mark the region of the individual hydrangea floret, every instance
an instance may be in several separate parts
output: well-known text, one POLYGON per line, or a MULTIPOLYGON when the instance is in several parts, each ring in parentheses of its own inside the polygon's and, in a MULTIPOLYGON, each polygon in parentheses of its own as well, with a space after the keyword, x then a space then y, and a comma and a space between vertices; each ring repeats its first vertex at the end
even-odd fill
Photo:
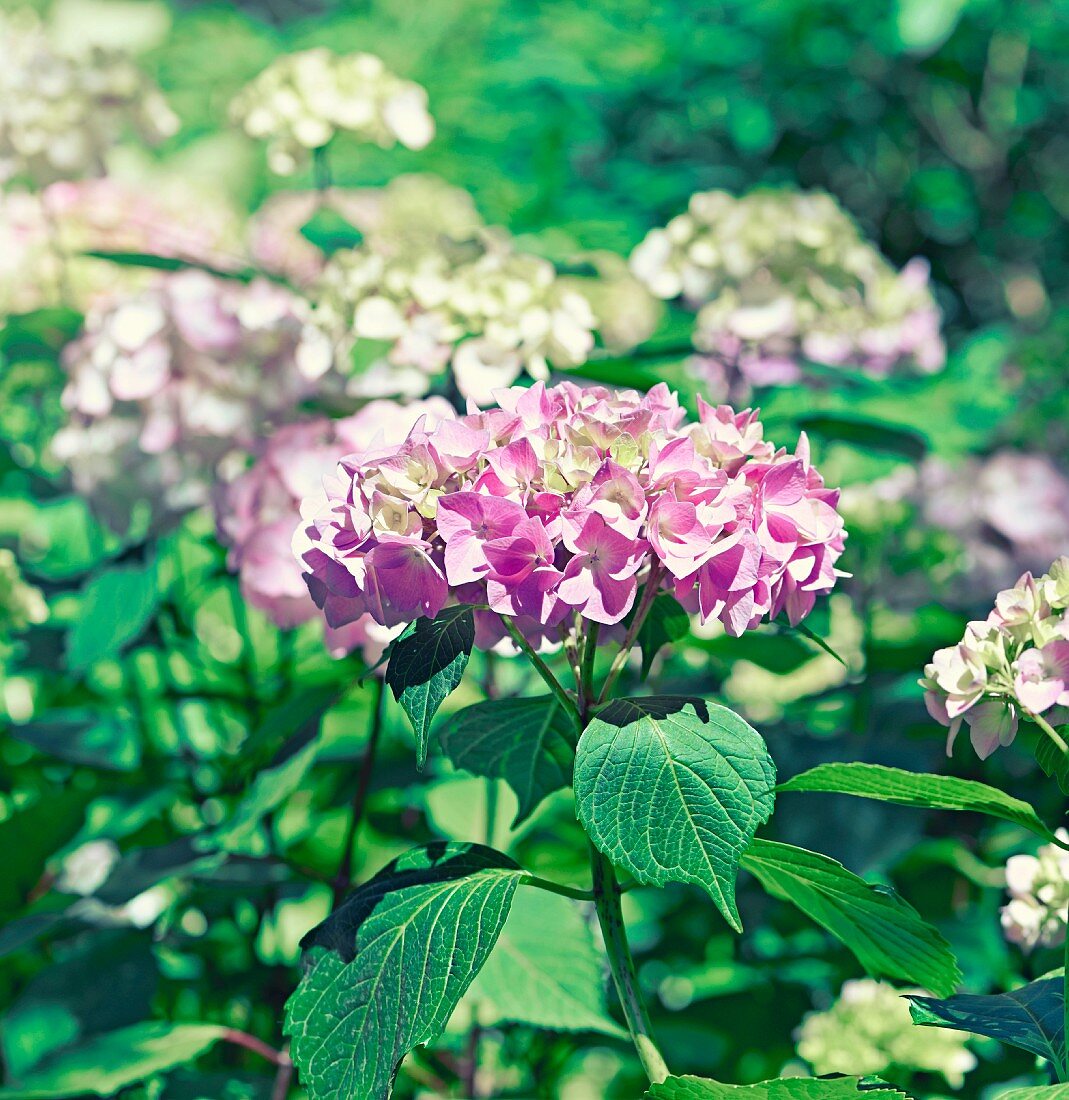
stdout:
MULTIPOLYGON (((549 365, 572 368, 585 362, 594 346, 594 316, 586 297, 557 278, 553 265, 542 258, 517 252, 504 234, 487 231, 464 240, 442 235, 421 251, 390 254, 370 245, 338 253, 327 266, 317 292, 308 337, 308 355, 318 345, 321 366, 346 358, 360 341, 384 342, 388 349, 379 362, 388 368, 390 384, 397 386, 407 376, 415 393, 426 389, 427 377, 450 367, 460 394, 481 404, 491 403, 494 390, 512 383, 525 371, 534 378, 548 379, 549 365)), ((358 375, 353 384, 358 393, 370 379, 358 375)), ((370 380, 374 386, 380 379, 373 365, 370 380)))
POLYGON ((828 1010, 807 1014, 797 1033, 797 1052, 818 1075, 835 1074, 883 1074, 897 1070, 940 1074, 949 1086, 956 1089, 963 1086, 965 1074, 977 1066, 977 1059, 967 1047, 968 1036, 963 1032, 950 1029, 917 1027, 912 1022, 907 1002, 902 994, 887 984, 869 979, 844 982, 838 999, 828 1010))
POLYGON ((1056 560, 1048 573, 1038 578, 1026 572, 1014 587, 999 593, 988 619, 969 623, 963 638, 957 645, 938 650, 920 682, 925 689, 925 702, 931 716, 950 729, 946 750, 950 753, 962 722, 968 723, 972 745, 982 760, 1015 738, 1021 714, 1029 718, 1046 714, 1059 725, 1059 708, 1069 706, 1069 557, 1056 560))
POLYGON ((268 140, 268 158, 272 170, 281 175, 291 175, 307 159, 309 152, 326 146, 338 132, 346 132, 386 148, 399 143, 413 150, 423 149, 434 136, 434 122, 429 112, 425 89, 390 72, 379 58, 367 53, 337 55, 327 48, 316 48, 281 56, 258 75, 232 102, 232 115, 251 137, 268 140))
POLYGON ((644 581, 669 590, 704 621, 716 617, 733 636, 784 610, 793 624, 806 617, 818 595, 832 588, 845 537, 834 492, 811 465, 804 437, 793 454, 765 442, 755 413, 701 404, 699 423, 689 423, 675 396, 661 383, 646 394, 564 383, 548 389, 541 383, 498 391, 498 405, 436 425, 418 424, 401 445, 374 448, 345 458, 327 482, 327 500, 307 506, 293 546, 305 569, 310 592, 331 626, 342 626, 366 614, 388 627, 435 614, 451 601, 477 605, 481 645, 492 645, 505 634, 500 615, 516 620, 528 637, 558 639, 560 626, 575 616, 612 627, 627 616, 644 581))
MULTIPOLYGON (((319 616, 291 549, 294 528, 300 523, 300 501, 322 495, 323 476, 346 455, 373 447, 400 444, 420 419, 427 427, 453 417, 452 407, 441 397, 404 405, 384 400, 371 402, 350 418, 333 421, 324 418, 304 421, 282 427, 267 440, 254 464, 229 483, 224 483, 215 493, 215 509, 220 540, 229 547, 228 564, 239 575, 242 593, 248 602, 264 611, 281 628, 291 628, 319 616)), ((394 632, 364 615, 353 622, 327 630, 327 647, 338 656, 360 647, 368 664, 374 664, 394 632)))
POLYGON ((52 443, 55 455, 70 467, 75 486, 93 499, 104 519, 125 531, 135 504, 148 505, 156 519, 175 516, 205 502, 224 460, 250 450, 271 426, 294 419, 299 401, 314 388, 293 366, 303 326, 290 293, 262 279, 247 285, 193 271, 168 276, 144 292, 100 302, 87 313, 83 334, 65 349, 63 360, 69 379, 61 399, 71 418, 52 443))
MULTIPOLYGON (((1004 934, 1009 941, 1018 944, 1027 952, 1037 947, 1058 947, 1065 941, 1067 921, 1069 917, 1069 851, 1062 845, 1049 844, 1039 848, 1035 855, 1014 855, 1008 860, 1005 871, 1010 900, 1001 910, 1001 922, 1004 934)), ((1063 845, 1069 844, 1069 833, 1060 828, 1056 835, 1063 845)))
POLYGON ((107 154, 128 130, 148 141, 156 141, 174 133, 179 123, 158 90, 125 55, 96 47, 76 57, 54 49, 35 13, 25 9, 0 17, 0 183, 17 177, 38 185, 103 174, 107 154))
POLYGON ((906 366, 926 373, 942 369, 946 353, 940 334, 940 315, 929 286, 927 264, 915 258, 899 273, 862 237, 850 216, 827 193, 764 189, 737 197, 721 190, 693 194, 687 212, 674 217, 664 228, 652 230, 631 255, 632 268, 662 300, 678 299, 697 314, 693 343, 700 354, 693 361, 714 390, 725 395, 746 393, 749 387, 796 382, 804 378, 808 361, 830 366, 852 366, 881 377, 906 366))

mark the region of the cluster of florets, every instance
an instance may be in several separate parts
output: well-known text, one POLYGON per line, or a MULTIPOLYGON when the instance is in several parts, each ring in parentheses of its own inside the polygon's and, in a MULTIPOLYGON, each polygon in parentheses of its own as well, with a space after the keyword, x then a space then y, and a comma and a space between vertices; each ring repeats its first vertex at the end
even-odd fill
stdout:
POLYGON ((826 1011, 811 1013, 804 1020, 798 1032, 797 1053, 820 1075, 839 1073, 862 1074, 883 1074, 890 1070, 939 1073, 953 1089, 962 1087, 966 1075, 978 1062, 966 1045, 968 1037, 965 1033, 950 1029, 917 1027, 912 1022, 907 1001, 891 986, 868 978, 844 983, 838 1000, 826 1011))
POLYGON ((961 643, 935 652, 920 684, 926 689, 925 700, 930 715, 949 729, 948 755, 963 721, 969 725, 971 741, 981 760, 1016 737, 1020 715, 1059 715, 1053 708, 1069 706, 1069 557, 1056 560, 1047 574, 1037 578, 1026 572, 1014 587, 999 593, 988 619, 969 623, 961 643))
POLYGON ((37 588, 24 581, 13 551, 0 547, 0 654, 6 641, 14 634, 22 631, 31 625, 42 622, 47 616, 47 606, 41 593, 37 588))
MULTIPOLYGON (((291 548, 294 531, 301 519, 300 502, 321 493, 324 473, 335 467, 345 455, 366 450, 371 445, 399 445, 419 419, 428 426, 453 417, 452 407, 441 397, 405 405, 390 401, 373 401, 351 417, 333 421, 322 418, 298 422, 280 428, 266 441, 253 465, 230 482, 221 484, 214 497, 219 538, 229 549, 228 566, 239 574, 242 593, 250 604, 263 610, 277 626, 288 629, 319 616, 291 548)), ((341 655, 359 647, 370 665, 374 663, 394 632, 365 615, 340 627, 328 627, 326 641, 332 653, 341 655)))
POLYGON ((549 389, 541 383, 497 392, 498 406, 430 426, 418 423, 401 445, 377 447, 346 457, 326 484, 326 500, 306 504, 293 547, 305 568, 309 589, 331 625, 340 626, 366 614, 387 626, 435 615, 452 599, 479 608, 480 645, 494 644, 504 633, 501 615, 515 620, 529 638, 559 640, 561 625, 577 616, 594 623, 616 625, 631 611, 640 583, 664 586, 705 621, 716 617, 733 636, 784 610, 795 624, 811 610, 817 595, 833 587, 845 535, 833 492, 811 465, 805 439, 793 455, 765 441, 756 413, 700 404, 700 423, 685 423, 685 411, 663 383, 646 394, 564 383, 549 389))
POLYGON ((35 193, 14 188, 0 193, 0 313, 24 312, 65 301, 69 305, 85 306, 105 290, 134 289, 148 282, 147 270, 119 266, 84 254, 93 251, 144 253, 222 266, 232 261, 237 240, 233 230, 236 215, 218 198, 199 195, 191 205, 188 183, 181 188, 129 183, 109 177, 71 182, 57 182, 35 193))
POLYGON ((1029 952, 1037 946, 1056 947, 1064 943, 1069 912, 1069 850, 1063 845, 1069 845, 1069 833, 1061 828, 1056 834, 1062 845, 1049 844, 1040 848, 1035 855, 1015 855, 1007 861, 1005 872, 1010 901, 1001 909, 1001 923, 1006 938, 1029 952))
POLYGON ((77 489, 93 497, 103 517, 125 531, 135 502, 149 505, 156 519, 179 514, 204 502, 225 458, 251 449, 271 426, 294 418, 297 404, 313 387, 293 366, 302 328, 290 293, 261 279, 247 285, 190 270, 169 276, 142 293, 98 303, 89 310, 82 335, 65 349, 63 362, 70 378, 61 398, 71 418, 54 440, 54 454, 69 466, 77 489))
POLYGON ((301 231, 317 214, 333 216, 359 231, 368 250, 395 260, 415 256, 436 245, 441 238, 468 239, 484 227, 469 193, 432 175, 408 174, 393 178, 384 188, 278 192, 268 198, 250 220, 249 241, 251 256, 263 269, 283 275, 300 285, 310 284, 322 273, 326 260, 323 250, 312 243, 301 231))
POLYGON ((156 141, 175 132, 178 122, 157 89, 126 56, 96 48, 79 57, 64 55, 51 45, 44 29, 32 11, 24 10, 9 16, 0 15, 0 171, 0 182, 16 177, 41 185, 57 180, 102 174, 106 155, 128 129, 145 140, 156 141))
POLYGON ((677 299, 698 312, 693 340, 700 354, 696 362, 713 384, 728 392, 744 391, 747 387, 794 382, 804 377, 807 361, 833 366, 853 366, 882 377, 903 366, 927 372, 942 368, 946 354, 940 335, 940 316, 929 286, 925 261, 914 259, 899 273, 861 236, 854 222, 829 194, 760 189, 740 198, 718 190, 693 195, 687 212, 648 234, 632 254, 632 268, 660 299, 677 299))
POLYGON ((422 149, 433 138, 435 129, 424 88, 389 71, 378 57, 363 52, 339 56, 322 47, 282 56, 260 73, 233 101, 232 115, 251 137, 268 140, 268 159, 273 172, 289 176, 307 159, 309 151, 325 147, 340 130, 387 148, 399 142, 410 149, 422 149))
POLYGON ((419 252, 390 255, 368 245, 338 253, 326 268, 316 296, 308 340, 317 332, 320 345, 345 360, 358 340, 382 341, 389 345, 384 357, 399 384, 407 374, 416 376, 412 389, 426 389, 426 378, 450 367, 460 393, 482 405, 491 403, 493 391, 514 382, 524 370, 534 378, 547 379, 549 366, 570 367, 584 363, 593 348, 595 320, 587 298, 558 279, 553 265, 541 258, 515 251, 507 237, 487 231, 465 240, 441 236, 419 252))

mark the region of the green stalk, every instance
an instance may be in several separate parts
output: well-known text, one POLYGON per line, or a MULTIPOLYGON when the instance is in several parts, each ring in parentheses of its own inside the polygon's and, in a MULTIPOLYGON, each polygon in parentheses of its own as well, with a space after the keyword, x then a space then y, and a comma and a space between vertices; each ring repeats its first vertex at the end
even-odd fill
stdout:
POLYGON ((552 671, 511 619, 502 614, 501 619, 511 637, 521 651, 526 655, 565 711, 571 717, 577 728, 581 728, 580 713, 575 702, 555 677, 552 671))

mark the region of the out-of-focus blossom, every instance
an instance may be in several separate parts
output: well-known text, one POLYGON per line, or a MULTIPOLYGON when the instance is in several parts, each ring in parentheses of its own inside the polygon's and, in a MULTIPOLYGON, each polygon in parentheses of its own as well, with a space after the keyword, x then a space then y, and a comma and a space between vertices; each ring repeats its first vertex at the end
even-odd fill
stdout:
POLYGON ((44 621, 47 616, 47 606, 40 591, 23 579, 13 551, 0 547, 0 644, 14 633, 22 631, 33 625, 44 621))
POLYGON ((315 48, 279 57, 242 90, 232 103, 232 115, 251 137, 268 140, 268 158, 272 170, 281 175, 290 175, 307 159, 309 152, 326 146, 338 132, 346 132, 386 148, 399 143, 411 149, 422 149, 434 137, 434 122, 428 111, 426 91, 416 83, 401 78, 389 71, 378 57, 363 52, 338 56, 327 48, 315 48))
MULTIPOLYGON (((443 398, 434 398, 405 405, 390 401, 372 401, 353 416, 340 420, 315 419, 283 426, 268 439, 254 465, 230 482, 222 484, 215 494, 215 512, 221 541, 229 547, 228 564, 239 576, 243 596, 283 628, 290 628, 319 616, 292 551, 293 534, 300 522, 300 501, 318 496, 324 500, 323 479, 345 456, 375 447, 400 444, 420 419, 429 427, 454 416, 452 408, 443 398)), ((373 665, 395 632, 365 615, 350 624, 327 628, 327 646, 338 656, 360 646, 368 663, 373 665)))
MULTIPOLYGON (((1069 911, 1069 851, 1055 843, 1040 847, 1035 855, 1015 855, 1008 860, 1005 871, 1010 901, 1001 909, 1001 922, 1004 934, 1009 941, 1018 944, 1027 952, 1037 947, 1058 947, 1064 942, 1069 911)), ((1056 835, 1064 843, 1069 843, 1069 833, 1060 828, 1056 835)))
POLYGON ((652 230, 631 255, 632 269, 660 299, 679 299, 698 314, 693 340, 699 353, 694 366, 726 395, 745 394, 750 387, 795 382, 806 377, 806 363, 855 367, 880 377, 905 367, 925 372, 941 370, 945 357, 938 310, 929 287, 927 265, 917 258, 897 273, 875 248, 864 241, 851 217, 827 194, 764 189, 737 198, 721 190, 694 194, 686 212, 672 219, 663 229, 652 230))
POLYGON ((165 885, 158 885, 141 892, 122 905, 110 905, 93 896, 105 883, 121 857, 118 847, 109 839, 98 839, 85 842, 65 856, 56 877, 56 889, 63 893, 79 895, 81 899, 70 906, 69 913, 95 924, 107 926, 145 928, 150 927, 174 899, 173 890, 165 885))
POLYGON ((261 279, 246 285, 193 270, 166 277, 144 292, 99 303, 88 312, 83 334, 64 350, 64 365, 70 377, 62 398, 71 418, 52 443, 55 455, 69 466, 77 489, 91 497, 103 517, 122 531, 128 527, 134 504, 147 505, 156 519, 170 518, 203 503, 225 459, 251 449, 270 427, 295 418, 298 402, 312 391, 312 383, 294 367, 302 327, 291 294, 261 279))
POLYGON ((946 751, 950 752, 963 719, 969 726, 972 745, 982 760, 1015 737, 1021 712, 1028 718, 1069 704, 1069 558, 1057 559, 1049 573, 1037 578, 1026 572, 1014 588, 1001 591, 987 620, 969 623, 961 643, 936 651, 921 681, 929 714, 950 729, 946 751))
POLYGON ((32 11, 24 9, 0 18, 0 182, 19 177, 37 185, 103 174, 107 154, 128 130, 148 142, 174 134, 178 121, 159 92, 130 59, 120 53, 94 48, 79 56, 59 52, 50 44, 46 31, 32 11))
POLYGON ((888 984, 868 979, 845 982, 838 999, 828 1010, 807 1014, 797 1033, 797 1052, 817 1074, 883 1074, 895 1070, 940 1074, 951 1088, 962 1088, 965 1075, 977 1065, 977 1060, 967 1046, 967 1033, 950 1029, 917 1027, 912 1023, 907 1000, 888 984))
POLYGON ((341 626, 367 614, 389 627, 436 614, 451 600, 485 605, 493 614, 480 613, 480 644, 493 645, 505 632, 498 615, 517 619, 529 638, 551 637, 573 615, 613 627, 632 610, 639 585, 648 579, 669 589, 704 620, 717 617, 734 636, 783 610, 793 624, 806 617, 818 595, 832 589, 845 536, 836 497, 811 465, 805 439, 793 455, 764 441, 754 413, 700 405, 700 422, 688 424, 675 396, 662 383, 646 394, 563 383, 550 389, 540 384, 497 391, 498 406, 429 427, 419 424, 401 445, 379 447, 344 459, 326 485, 327 502, 308 505, 294 543, 313 597, 331 626, 341 626))
POLYGON ((589 266, 593 271, 592 277, 564 274, 560 280, 562 284, 576 290, 586 298, 594 314, 596 328, 606 348, 612 352, 625 352, 646 341, 655 330, 663 309, 644 284, 631 270, 625 259, 612 252, 599 251, 579 255, 574 263, 589 266))
MULTIPOLYGON (((450 365, 459 393, 481 405, 490 404, 495 390, 513 383, 523 371, 538 379, 548 379, 549 365, 569 367, 584 363, 593 348, 595 320, 586 298, 557 278, 553 265, 541 258, 517 252, 504 234, 487 231, 468 241, 445 237, 418 253, 389 255, 367 246, 337 253, 327 266, 317 290, 308 339, 308 356, 318 349, 318 362, 325 367, 334 357, 345 361, 359 340, 380 342, 388 348, 378 360, 404 377, 406 373, 436 375, 450 365)), ((352 391, 363 394, 363 376, 354 377, 352 391)), ((370 382, 380 384, 373 367, 370 382)))
POLYGON ((73 182, 55 182, 37 194, 15 189, 0 192, 0 315, 28 311, 60 303, 85 307, 103 292, 142 287, 153 277, 147 270, 121 266, 85 255, 89 251, 144 253, 225 267, 235 262, 236 240, 231 239, 237 216, 218 198, 198 194, 192 204, 187 183, 182 192, 150 182, 138 184, 107 177, 73 182))
POLYGON ((252 259, 264 270, 285 276, 301 286, 310 283, 322 272, 326 259, 324 252, 303 235, 301 231, 321 209, 337 215, 361 233, 369 250, 396 260, 438 247, 442 239, 463 240, 473 236, 484 227, 469 194, 432 175, 410 174, 396 177, 382 188, 281 192, 273 194, 250 219, 249 244, 252 259))

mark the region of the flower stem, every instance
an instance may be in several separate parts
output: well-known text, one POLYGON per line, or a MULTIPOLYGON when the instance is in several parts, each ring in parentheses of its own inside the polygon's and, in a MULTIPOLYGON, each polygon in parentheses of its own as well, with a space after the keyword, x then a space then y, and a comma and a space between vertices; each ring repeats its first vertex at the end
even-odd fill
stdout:
POLYGON ((595 906, 602 931, 611 971, 626 1023, 644 1070, 652 1084, 661 1083, 669 1074, 668 1067, 653 1039, 650 1021, 641 993, 626 934, 621 905, 621 892, 612 863, 591 844, 591 859, 595 906))
POLYGON ((526 655, 565 711, 571 717, 577 728, 581 728, 580 713, 575 702, 559 682, 549 667, 510 618, 502 615, 501 619, 511 637, 521 651, 526 655))
POLYGON ((1044 732, 1047 736, 1063 754, 1069 755, 1069 746, 1062 737, 1047 720, 1040 715, 1027 710, 1024 711, 1025 716, 1044 732))
POLYGON ((659 562, 654 561, 650 568, 641 598, 624 639, 611 665, 597 700, 600 705, 608 698, 609 693, 626 664, 628 656, 635 643, 660 587, 661 570, 659 562))

